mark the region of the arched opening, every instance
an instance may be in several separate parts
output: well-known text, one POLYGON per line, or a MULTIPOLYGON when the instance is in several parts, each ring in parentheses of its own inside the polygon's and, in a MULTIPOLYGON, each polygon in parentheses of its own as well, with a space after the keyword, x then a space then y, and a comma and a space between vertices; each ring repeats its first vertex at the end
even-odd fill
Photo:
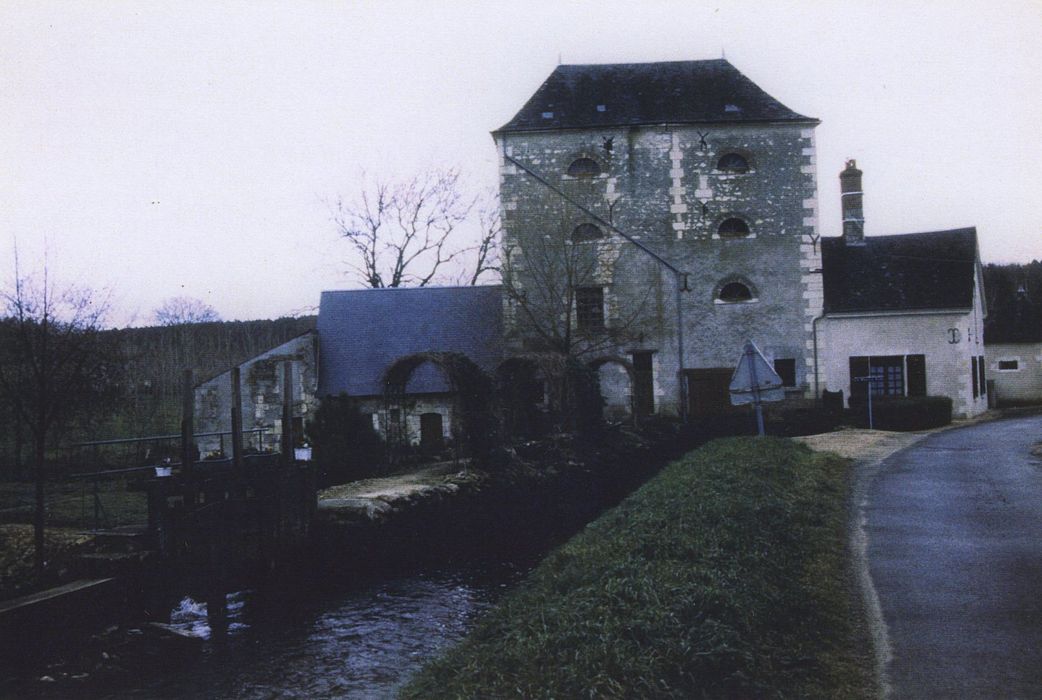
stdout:
POLYGON ((604 237, 603 231, 597 226, 591 223, 581 223, 573 229, 571 238, 573 242, 591 241, 600 239, 604 237))
POLYGON ((755 297, 749 286, 739 281, 731 281, 723 285, 718 293, 717 297, 719 301, 727 303, 737 303, 750 301, 755 297))
POLYGON ((386 426, 385 435, 393 460, 399 461, 416 452, 426 456, 435 456, 449 446, 457 458, 465 454, 478 455, 486 453, 495 440, 495 423, 490 406, 491 382, 482 370, 467 357, 459 353, 425 352, 399 358, 387 368, 383 377, 386 426), (445 444, 446 433, 450 436, 450 445, 445 444))
POLYGON ((737 153, 732 152, 724 155, 718 160, 717 169, 724 172, 733 173, 746 173, 750 169, 748 161, 745 157, 737 153))
POLYGON ((581 157, 572 161, 567 170, 568 176, 575 178, 590 178, 599 176, 603 170, 598 162, 588 157, 581 157))
POLYGON ((631 364, 621 358, 613 357, 597 358, 589 364, 596 372, 601 395, 603 399, 603 407, 602 411, 604 419, 610 422, 624 422, 632 420, 634 415, 633 402, 633 370, 631 364))
POLYGON ((750 229, 747 223, 743 219, 736 217, 729 217, 720 223, 718 230, 718 235, 722 238, 742 238, 750 235, 750 229))

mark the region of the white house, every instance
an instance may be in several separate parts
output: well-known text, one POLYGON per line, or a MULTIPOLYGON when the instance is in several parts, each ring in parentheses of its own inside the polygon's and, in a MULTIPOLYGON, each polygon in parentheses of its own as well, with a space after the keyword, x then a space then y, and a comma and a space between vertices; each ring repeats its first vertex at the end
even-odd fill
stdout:
POLYGON ((987 409, 987 377, 985 365, 983 329, 986 304, 975 228, 867 237, 863 236, 861 173, 852 160, 841 175, 843 197, 844 235, 822 240, 824 304, 823 317, 816 321, 820 367, 827 390, 844 392, 846 399, 862 397, 871 383, 873 396, 941 395, 952 398, 954 416, 973 416, 987 409), (854 381, 869 376, 871 381, 854 381))

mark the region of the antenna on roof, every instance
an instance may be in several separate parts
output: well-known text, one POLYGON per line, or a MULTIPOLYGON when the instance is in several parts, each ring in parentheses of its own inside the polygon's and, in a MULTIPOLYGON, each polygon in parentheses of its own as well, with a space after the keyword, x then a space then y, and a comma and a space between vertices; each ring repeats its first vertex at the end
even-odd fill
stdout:
POLYGON ((562 55, 560 51, 559 50, 558 60, 558 64, 559 66, 562 65, 562 55))
POLYGON ((726 53, 724 48, 722 46, 721 51, 721 58, 725 60, 726 60, 726 53))

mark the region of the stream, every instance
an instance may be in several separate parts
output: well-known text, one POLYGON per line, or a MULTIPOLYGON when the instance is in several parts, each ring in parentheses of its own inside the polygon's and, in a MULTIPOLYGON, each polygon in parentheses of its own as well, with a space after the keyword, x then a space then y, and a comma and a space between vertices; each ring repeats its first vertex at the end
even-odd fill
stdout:
POLYGON ((27 678, 13 688, 16 697, 167 698, 261 699, 276 698, 388 698, 429 660, 464 637, 482 615, 538 562, 534 557, 523 562, 460 563, 449 568, 375 579, 352 586, 311 581, 276 591, 241 591, 228 595, 229 634, 222 644, 210 639, 205 604, 184 598, 171 614, 171 625, 206 640, 201 653, 179 660, 175 656, 152 659, 150 663, 126 662, 134 669, 104 678, 74 679, 52 670, 53 682, 27 678))

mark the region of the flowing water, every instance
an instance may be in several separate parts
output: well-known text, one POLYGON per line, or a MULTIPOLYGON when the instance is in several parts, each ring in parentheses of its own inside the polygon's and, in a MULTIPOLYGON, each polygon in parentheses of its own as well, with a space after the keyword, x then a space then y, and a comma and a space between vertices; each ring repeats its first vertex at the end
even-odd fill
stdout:
POLYGON ((477 619, 529 570, 531 563, 461 564, 453 568, 378 579, 353 586, 304 583, 287 591, 243 591, 228 595, 229 632, 223 644, 210 638, 205 605, 186 597, 171 614, 171 625, 204 640, 202 653, 183 660, 161 657, 146 665, 123 660, 132 670, 104 680, 91 678, 75 685, 61 679, 51 683, 33 679, 19 689, 26 694, 50 697, 70 697, 123 698, 216 698, 243 699, 294 698, 390 698, 426 662, 465 636, 477 619))

